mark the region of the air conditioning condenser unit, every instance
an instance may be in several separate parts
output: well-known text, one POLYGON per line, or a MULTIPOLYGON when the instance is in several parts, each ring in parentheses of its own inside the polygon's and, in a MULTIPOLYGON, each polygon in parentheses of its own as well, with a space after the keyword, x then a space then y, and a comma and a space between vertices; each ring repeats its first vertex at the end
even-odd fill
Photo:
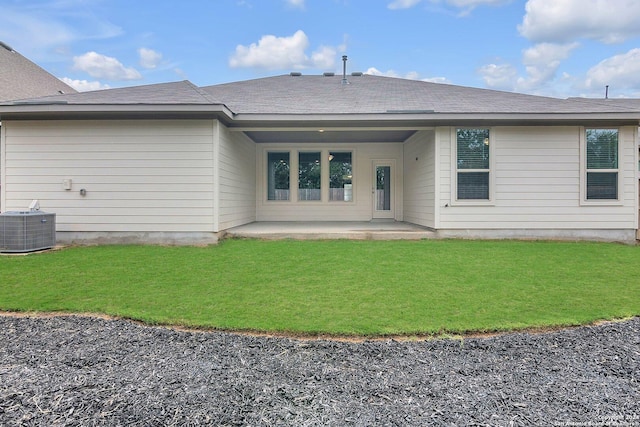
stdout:
POLYGON ((56 231, 55 214, 43 212, 36 210, 26 211, 5 212, 0 215, 0 252, 11 252, 16 253, 36 251, 55 247, 56 241, 56 231))

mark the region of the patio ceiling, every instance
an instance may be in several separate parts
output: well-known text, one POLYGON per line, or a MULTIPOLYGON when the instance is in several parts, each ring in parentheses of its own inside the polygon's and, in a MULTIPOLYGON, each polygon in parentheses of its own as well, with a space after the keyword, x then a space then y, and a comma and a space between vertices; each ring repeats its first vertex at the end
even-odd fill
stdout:
POLYGON ((256 143, 382 143, 403 142, 416 132, 415 130, 310 130, 294 130, 290 131, 279 129, 281 130, 274 130, 246 131, 244 133, 256 143))

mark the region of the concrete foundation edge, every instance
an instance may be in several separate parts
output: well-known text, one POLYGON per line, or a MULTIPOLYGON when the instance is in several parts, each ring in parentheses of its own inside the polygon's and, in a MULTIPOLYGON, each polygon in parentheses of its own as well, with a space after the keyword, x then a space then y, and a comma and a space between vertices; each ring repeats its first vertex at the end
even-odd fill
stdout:
MULTIPOLYGON (((464 230, 449 229, 433 230, 422 232, 407 232, 403 233, 389 232, 361 232, 353 231, 337 233, 308 233, 288 232, 284 226, 281 232, 258 234, 238 235, 230 234, 234 237, 243 237, 269 239, 338 239, 367 240, 385 240, 406 239, 410 240, 431 239, 445 239, 449 238, 460 239, 499 240, 517 239, 522 240, 553 240, 572 241, 576 240, 614 242, 637 244, 637 231, 630 229, 597 229, 591 230, 575 229, 571 230, 553 229, 500 229, 464 230)), ((96 245, 119 244, 142 244, 188 246, 209 245, 217 243, 225 237, 226 231, 208 233, 204 232, 63 232, 57 231, 56 235, 57 245, 96 245)))
POLYGON ((462 230, 450 229, 442 230, 443 229, 434 231, 438 238, 452 238, 489 240, 504 239, 537 240, 555 240, 570 241, 577 240, 611 242, 618 242, 631 244, 635 244, 637 235, 636 230, 630 229, 498 229, 462 230))
POLYGON ((225 232, 212 232, 208 233, 204 232, 63 232, 57 231, 56 235, 57 245, 97 245, 120 244, 143 244, 160 245, 193 246, 216 244, 224 236, 225 232))

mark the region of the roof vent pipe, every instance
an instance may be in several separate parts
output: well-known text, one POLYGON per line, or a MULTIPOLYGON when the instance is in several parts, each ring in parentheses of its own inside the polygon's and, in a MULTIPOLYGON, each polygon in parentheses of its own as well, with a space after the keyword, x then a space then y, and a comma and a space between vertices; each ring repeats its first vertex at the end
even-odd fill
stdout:
POLYGON ((343 72, 342 85, 344 85, 349 84, 349 83, 346 77, 346 70, 347 56, 345 55, 342 56, 343 66, 343 72))

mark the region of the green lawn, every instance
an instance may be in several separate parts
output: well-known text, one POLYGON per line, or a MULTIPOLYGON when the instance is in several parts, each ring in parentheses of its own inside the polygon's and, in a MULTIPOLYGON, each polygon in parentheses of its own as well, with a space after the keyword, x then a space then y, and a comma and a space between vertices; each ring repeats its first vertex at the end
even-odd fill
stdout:
POLYGON ((101 313, 156 323, 234 330, 274 331, 310 334, 323 333, 346 335, 428 334, 507 330, 534 327, 583 324, 602 319, 623 318, 640 314, 640 246, 598 243, 437 240, 413 241, 279 241, 227 240, 216 246, 202 247, 118 246, 77 247, 25 256, 0 256, 0 311, 55 311, 101 313))

